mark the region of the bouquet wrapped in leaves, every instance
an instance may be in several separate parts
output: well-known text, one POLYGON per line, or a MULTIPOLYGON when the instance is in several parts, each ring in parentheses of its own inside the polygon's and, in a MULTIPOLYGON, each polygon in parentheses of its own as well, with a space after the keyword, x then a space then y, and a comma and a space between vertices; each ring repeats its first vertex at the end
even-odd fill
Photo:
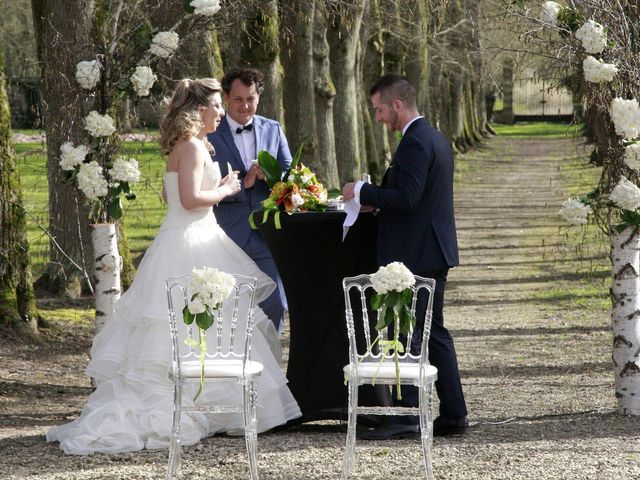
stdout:
POLYGON ((273 210, 284 211, 288 213, 310 211, 322 211, 326 210, 327 191, 310 169, 302 164, 299 160, 302 149, 299 148, 288 170, 283 173, 277 160, 268 151, 261 151, 258 155, 258 163, 265 175, 266 182, 271 189, 270 196, 261 203, 265 210, 273 210))

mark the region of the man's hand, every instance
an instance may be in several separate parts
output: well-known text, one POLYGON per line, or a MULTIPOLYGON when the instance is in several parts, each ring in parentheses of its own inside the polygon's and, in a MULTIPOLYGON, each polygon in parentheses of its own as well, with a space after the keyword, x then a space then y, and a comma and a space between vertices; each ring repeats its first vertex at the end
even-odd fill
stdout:
POLYGON ((256 180, 264 180, 265 176, 263 172, 257 164, 254 164, 248 171, 244 179, 244 188, 250 188, 254 185, 256 180))
POLYGON ((343 198, 345 201, 350 200, 354 198, 355 194, 354 192, 356 183, 355 182, 351 182, 346 184, 342 187, 342 194, 343 198))

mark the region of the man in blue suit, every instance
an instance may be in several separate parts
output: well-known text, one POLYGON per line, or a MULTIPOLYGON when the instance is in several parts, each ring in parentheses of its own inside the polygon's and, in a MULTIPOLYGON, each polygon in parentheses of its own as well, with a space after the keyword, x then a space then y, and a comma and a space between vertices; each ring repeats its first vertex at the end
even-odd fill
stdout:
MULTIPOLYGON (((360 182, 347 184, 342 188, 345 200, 358 196, 361 204, 376 207, 379 211, 377 247, 378 264, 382 266, 394 261, 402 262, 415 274, 436 280, 431 333, 429 341, 429 360, 438 370, 436 388, 440 403, 440 415, 434 422, 434 435, 463 434, 468 426, 466 406, 461 384, 453 341, 443 322, 443 301, 448 269, 459 264, 453 200, 453 155, 448 140, 418 113, 415 89, 406 78, 396 74, 386 74, 370 90, 372 104, 377 121, 385 125, 390 132, 402 132, 402 138, 380 186, 360 182)), ((360 433, 360 438, 375 440, 410 437, 419 433, 418 417, 396 417, 373 430, 360 433)), ((417 387, 403 386, 400 402, 393 394, 393 401, 406 406, 418 406, 417 387)), ((412 341, 412 352, 419 353, 422 326, 418 323, 412 341)), ((422 299, 417 316, 418 322, 423 319, 427 299, 422 299)))
MULTIPOLYGON (((256 114, 259 98, 264 88, 263 77, 259 71, 249 68, 231 70, 222 79, 221 83, 227 108, 227 112, 216 131, 208 135, 208 140, 213 144, 215 152, 212 156, 213 161, 218 161, 223 178, 228 172, 228 163, 233 171, 239 171, 242 189, 237 195, 227 197, 214 208, 218 224, 256 263, 258 267, 273 279, 277 285, 281 285, 276 267, 270 252, 259 232, 250 228, 249 217, 251 211, 261 208, 261 202, 269 196, 269 188, 264 181, 264 175, 256 161, 258 152, 265 150, 270 152, 279 162, 283 170, 289 167, 292 157, 285 136, 279 123, 256 114)), ((284 299, 279 287, 260 305, 279 331, 284 312, 284 299)))

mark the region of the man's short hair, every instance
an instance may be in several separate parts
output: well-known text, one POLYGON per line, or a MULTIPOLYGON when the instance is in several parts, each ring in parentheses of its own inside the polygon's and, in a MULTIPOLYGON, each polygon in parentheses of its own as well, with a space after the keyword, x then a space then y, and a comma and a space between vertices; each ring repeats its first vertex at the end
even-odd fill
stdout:
POLYGON ((396 73, 388 73, 381 77, 370 89, 370 97, 378 93, 382 101, 389 103, 395 99, 399 99, 405 103, 408 107, 417 108, 416 97, 416 90, 406 77, 396 73))
POLYGON ((230 93, 232 84, 234 80, 238 79, 249 88, 253 84, 255 84, 257 92, 259 95, 263 93, 264 87, 263 75, 259 70, 252 68, 236 68, 231 70, 223 76, 221 83, 223 92, 228 95, 230 93))

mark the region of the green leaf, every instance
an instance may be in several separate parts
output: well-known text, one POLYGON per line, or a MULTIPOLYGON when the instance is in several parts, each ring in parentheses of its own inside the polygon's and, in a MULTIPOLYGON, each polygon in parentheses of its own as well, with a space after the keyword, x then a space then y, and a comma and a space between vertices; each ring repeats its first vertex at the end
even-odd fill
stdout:
POLYGON ((196 323, 202 330, 206 330, 212 326, 214 322, 215 318, 208 310, 196 316, 196 323))
POLYGON ((385 295, 376 293, 371 299, 371 308, 375 310, 378 310, 381 306, 383 302, 384 298, 384 296, 385 295))
POLYGON ((107 212, 110 218, 117 220, 121 218, 123 213, 121 203, 120 197, 119 196, 112 199, 107 208, 107 212))
POLYGON ((281 225, 280 216, 281 212, 279 210, 274 213, 274 225, 277 230, 279 230, 283 227, 281 225))
POLYGON ((332 188, 327 190, 327 198, 329 199, 333 199, 341 196, 342 195, 342 191, 340 189, 336 188, 332 188))
POLYGON ((251 212, 248 219, 250 227, 253 230, 258 230, 253 217, 254 213, 255 212, 251 212))
POLYGON ((108 196, 111 197, 117 197, 122 191, 120 184, 117 185, 108 187, 108 196))
POLYGON ((267 222, 269 213, 269 210, 265 210, 263 213, 263 218, 261 224, 265 224, 267 222))
POLYGON ((130 186, 128 182, 120 182, 120 186, 123 193, 124 192, 126 194, 130 193, 130 186))
POLYGON ((191 6, 191 1, 193 0, 184 0, 183 2, 183 6, 186 13, 191 14, 195 12, 195 8, 191 6))
POLYGON ((282 174, 282 169, 277 159, 266 150, 261 150, 258 154, 258 163, 260 167, 265 175, 265 180, 270 189, 278 182, 281 180, 282 174))
POLYGON ((132 201, 136 199, 137 198, 135 193, 127 193, 125 196, 126 199, 130 201, 132 201))
POLYGON ((403 304, 406 305, 411 305, 413 294, 413 292, 411 288, 405 288, 407 289, 403 290, 401 296, 402 296, 403 304))
POLYGON ((196 317, 192 314, 191 314, 188 308, 188 306, 185 306, 182 311, 183 315, 183 321, 186 325, 190 325, 194 322, 195 318, 196 317))
POLYGON ((386 305, 383 305, 382 309, 380 310, 377 322, 375 328, 376 330, 380 330, 385 328, 388 324, 387 325, 386 320, 387 312, 388 310, 386 305))
POLYGON ((295 169, 299 162, 301 157, 304 145, 304 142, 302 142, 299 147, 294 156, 290 166, 290 170, 295 169))

